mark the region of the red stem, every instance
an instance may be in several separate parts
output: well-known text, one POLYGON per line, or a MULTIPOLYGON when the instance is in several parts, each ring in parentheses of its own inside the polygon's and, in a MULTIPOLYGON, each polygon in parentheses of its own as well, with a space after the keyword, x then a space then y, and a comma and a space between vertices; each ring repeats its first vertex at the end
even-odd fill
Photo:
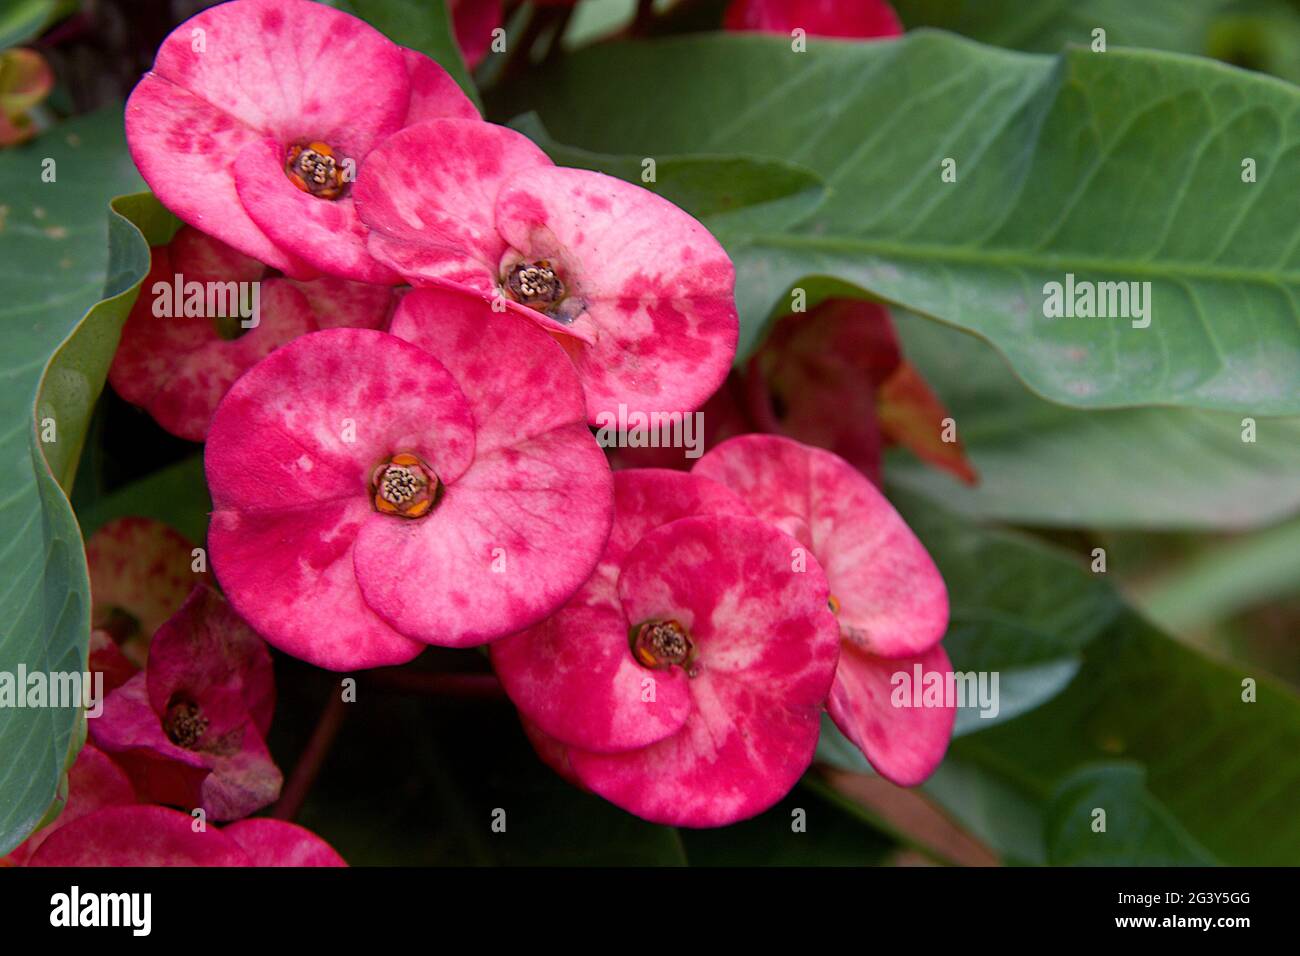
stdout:
POLYGON ((329 699, 307 744, 283 789, 279 800, 272 809, 271 817, 282 820, 293 820, 299 812, 318 776, 322 766, 342 725, 346 706, 343 700, 341 684, 332 688, 329 699))

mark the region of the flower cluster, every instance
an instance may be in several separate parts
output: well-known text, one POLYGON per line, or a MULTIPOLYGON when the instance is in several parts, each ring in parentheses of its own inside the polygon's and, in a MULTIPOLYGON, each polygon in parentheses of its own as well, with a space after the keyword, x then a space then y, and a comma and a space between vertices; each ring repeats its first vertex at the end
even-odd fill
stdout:
MULTIPOLYGON (((738 337, 732 261, 702 224, 654 193, 595 172, 558 167, 524 136, 484 120, 439 66, 342 12, 304 0, 237 0, 202 12, 169 37, 127 106, 127 139, 143 177, 185 227, 153 253, 152 273, 125 327, 110 378, 117 391, 177 435, 202 442, 212 509, 207 545, 220 592, 183 565, 189 543, 143 523, 115 525, 89 547, 93 567, 117 556, 116 585, 96 583, 95 660, 114 686, 74 778, 74 805, 30 853, 34 862, 128 861, 136 851, 194 862, 336 861, 333 852, 275 821, 242 818, 275 800, 281 780, 264 742, 275 696, 266 646, 335 671, 407 663, 427 647, 487 647, 492 665, 540 756, 567 779, 648 820, 688 826, 718 826, 759 814, 785 795, 812 762, 825 711, 885 777, 906 785, 922 781, 942 758, 954 721, 951 707, 902 711, 889 705, 890 674, 899 667, 945 671, 946 589, 925 550, 863 472, 874 478, 879 443, 858 456, 853 439, 814 433, 827 402, 812 355, 831 352, 847 363, 830 381, 837 388, 870 367, 861 390, 869 409, 905 366, 887 321, 853 325, 854 348, 841 349, 841 320, 877 306, 826 307, 774 341, 749 369, 767 391, 812 402, 773 435, 722 415, 731 435, 687 471, 612 467, 589 427, 619 409, 675 416, 720 406, 738 337), (175 304, 194 288, 258 283, 262 310, 251 324, 230 308, 158 309, 159 295, 175 304), (202 809, 214 820, 241 820, 196 840, 181 814, 134 801, 202 809), (141 596, 124 579, 133 551, 160 555, 141 596), (333 96, 329 77, 363 74, 366 97, 333 96), (127 835, 148 832, 157 850, 124 849, 127 835)), ((733 5, 728 21, 739 27, 773 28, 756 3, 733 5)), ((921 383, 907 408, 942 411, 921 383)), ((459 25, 474 4, 452 5, 459 25)))
POLYGON ((325 841, 303 828, 277 819, 248 817, 278 798, 282 778, 265 745, 275 699, 271 660, 265 644, 210 585, 207 573, 196 571, 190 543, 168 526, 148 519, 126 518, 105 524, 86 543, 93 599, 90 672, 103 675, 103 696, 87 714, 88 740, 69 769, 66 798, 59 814, 0 861, 0 866, 115 866, 120 865, 343 866, 345 862, 325 841))

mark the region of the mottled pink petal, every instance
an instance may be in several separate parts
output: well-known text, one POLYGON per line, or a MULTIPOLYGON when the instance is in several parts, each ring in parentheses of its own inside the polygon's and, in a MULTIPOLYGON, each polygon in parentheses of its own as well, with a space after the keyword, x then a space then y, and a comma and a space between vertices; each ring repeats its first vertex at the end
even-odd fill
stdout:
POLYGON ((724 25, 727 30, 754 31, 788 34, 796 28, 803 29, 808 35, 853 38, 889 37, 901 35, 903 30, 896 13, 885 0, 733 0, 724 15, 724 25))
POLYGON ((275 701, 270 657, 263 643, 212 588, 197 586, 181 610, 160 628, 151 647, 147 669, 107 697, 102 715, 90 721, 90 732, 99 747, 112 754, 131 777, 139 793, 149 801, 203 808, 213 820, 237 819, 271 803, 278 796, 282 779, 263 743, 275 701), (202 723, 189 740, 174 736, 170 719, 176 707, 192 707, 202 723))
POLYGON ((260 867, 343 867, 347 865, 343 859, 331 846, 318 836, 305 828, 289 822, 266 818, 255 818, 237 822, 224 827, 221 832, 239 844, 252 861, 252 865, 260 867))
POLYGON ((407 66, 410 85, 410 100, 404 126, 409 126, 435 119, 444 118, 481 120, 480 113, 453 78, 440 65, 420 52, 405 47, 402 52, 407 66))
POLYGON ((676 472, 647 469, 620 472, 615 475, 615 522, 597 570, 563 609, 539 625, 496 642, 490 648, 493 665, 505 690, 527 721, 556 741, 598 752, 625 750, 648 745, 680 729, 692 706, 687 677, 679 668, 651 674, 633 658, 629 644, 629 626, 616 590, 622 562, 648 532, 679 518, 704 514, 744 514, 748 510, 738 497, 715 482, 676 472), (652 678, 653 700, 648 700, 647 680, 652 678))
POLYGON ((211 825, 196 833, 194 818, 180 811, 154 806, 105 807, 58 829, 31 858, 30 866, 96 866, 100 867, 157 866, 250 866, 253 862, 234 840, 211 825))
POLYGON ((886 659, 868 655, 847 642, 843 646, 827 709, 838 727, 863 753, 880 774, 900 786, 915 786, 924 781, 942 761, 951 737, 957 709, 948 700, 937 706, 899 707, 893 705, 891 679, 897 672, 908 674, 909 688, 913 682, 913 666, 920 663, 923 674, 938 673, 946 676, 953 670, 945 651, 937 644, 916 658, 886 659))
MULTIPOLYGON (((284 147, 279 139, 266 137, 246 145, 240 152, 234 168, 235 184, 239 200, 254 222, 275 244, 321 273, 356 281, 391 285, 401 281, 397 274, 371 257, 367 250, 367 231, 358 218, 352 196, 345 194, 331 200, 315 196, 299 188, 286 176, 284 147)), ((343 155, 336 149, 335 160, 359 165, 359 157, 343 155)))
POLYGON ((275 705, 275 692, 272 662, 265 644, 214 589, 202 586, 195 588, 179 612, 160 628, 151 647, 147 671, 147 686, 151 705, 156 713, 163 713, 172 695, 182 689, 201 702, 215 692, 227 692, 236 695, 241 709, 251 716, 259 733, 265 736, 269 729, 275 705))
POLYGON ((628 619, 616 609, 572 605, 523 633, 495 643, 491 649, 493 664, 505 689, 522 714, 547 735, 561 743, 596 751, 618 752, 642 747, 676 733, 687 719, 693 706, 687 676, 678 668, 655 674, 638 664, 629 652, 628 619))
POLYGON ((136 804, 136 795, 128 777, 111 759, 88 742, 81 750, 68 774, 67 802, 56 819, 32 835, 0 862, 1 867, 6 862, 12 865, 24 865, 35 851, 57 830, 103 807, 136 804))
POLYGON ((885 657, 907 657, 921 654, 940 641, 947 627, 948 605, 945 585, 926 550, 881 493, 858 471, 833 454, 779 436, 746 434, 723 443, 701 457, 694 472, 721 482, 737 492, 760 515, 803 542, 822 564, 839 607, 839 620, 845 638, 867 653, 885 657))
POLYGON ((160 46, 152 73, 192 93, 247 126, 285 142, 323 140, 345 155, 364 155, 376 143, 401 126, 408 107, 409 84, 403 50, 360 19, 310 0, 238 0, 206 9, 179 26, 160 46), (203 30, 204 49, 195 50, 195 34, 203 30), (361 89, 349 95, 348 82, 364 81, 361 89))
POLYGON ((177 746, 166 736, 160 717, 150 705, 146 677, 143 671, 107 697, 101 716, 88 722, 89 735, 97 747, 109 754, 130 778, 142 800, 194 808, 202 805, 202 787, 211 772, 211 761, 198 752, 177 746))
POLYGON ((137 666, 143 666, 150 640, 158 627, 180 608, 194 586, 208 579, 207 573, 193 571, 193 544, 163 523, 148 518, 126 517, 110 521, 97 530, 86 543, 86 554, 90 575, 92 599, 92 627, 112 631, 137 666), (124 624, 122 613, 139 623, 136 633, 120 633, 124 624))
POLYGON ((161 200, 181 218, 293 278, 309 279, 314 271, 293 250, 355 279, 387 275, 366 257, 363 241, 347 225, 348 211, 323 212, 332 202, 323 198, 313 207, 288 202, 283 189, 294 189, 283 170, 289 147, 322 141, 338 156, 359 163, 376 143, 402 126, 411 104, 411 80, 404 51, 359 19, 309 0, 236 0, 203 11, 177 28, 160 46, 153 69, 134 90, 126 111, 127 138, 138 169, 161 200), (311 235, 285 233, 281 218, 290 209, 308 218, 311 235), (338 216, 344 225, 323 244, 318 231, 338 216), (272 225, 281 241, 263 231, 272 225), (346 84, 362 84, 349 92, 346 84))
POLYGON ((826 605, 827 583, 815 560, 794 571, 798 543, 759 519, 724 516, 685 518, 654 531, 640 541, 624 565, 618 588, 630 622, 671 619, 682 623, 695 643, 697 673, 688 681, 695 708, 679 732, 647 747, 616 754, 597 754, 572 748, 568 754, 576 775, 596 793, 652 822, 690 826, 721 826, 762 812, 784 796, 811 762, 818 735, 819 716, 834 675, 839 643, 834 617, 826 605))
MULTIPOLYGON (((249 282, 263 279, 268 269, 263 263, 240 252, 229 245, 191 226, 183 226, 176 234, 168 246, 174 268, 187 280, 203 282, 216 281, 221 282, 232 281, 249 282)), ((147 283, 142 288, 147 291, 151 285, 147 283)))
POLYGON ((315 271, 278 248, 258 227, 240 205, 234 181, 234 162, 244 147, 262 138, 259 132, 243 124, 197 96, 156 75, 147 73, 131 94, 124 113, 129 150, 138 170, 160 201, 179 218, 215 236, 245 254, 296 278, 310 278, 315 271))
POLYGON ((357 529, 374 511, 368 499, 359 496, 281 512, 224 510, 214 513, 209 532, 209 543, 216 572, 232 603, 274 647, 317 666, 338 671, 409 662, 427 646, 392 629, 363 601, 354 570, 353 549, 357 529))
POLYGON ((616 417, 620 403, 641 412, 694 411, 719 387, 731 366, 739 331, 733 295, 734 269, 725 251, 703 226, 668 201, 634 185, 592 171, 539 166, 514 173, 496 199, 496 226, 502 238, 524 261, 546 260, 556 264, 574 314, 570 327, 590 344, 569 349, 586 391, 589 420, 596 425, 602 412, 616 417))
POLYGON ((360 216, 370 230, 369 253, 416 284, 452 283, 492 297, 499 285, 498 269, 506 247, 495 226, 494 202, 506 178, 521 168, 551 165, 548 157, 524 136, 493 124, 464 120, 442 119, 411 126, 390 137, 368 155, 352 191, 360 216))
POLYGON ((301 337, 249 371, 231 390, 215 415, 206 450, 206 467, 215 510, 208 540, 215 570, 233 605, 270 643, 315 664, 340 670, 410 660, 422 646, 392 629, 367 609, 357 584, 352 553, 356 532, 373 514, 369 483, 374 467, 393 453, 408 452, 421 456, 446 483, 454 482, 474 460, 474 424, 469 404, 448 371, 428 353, 393 336, 371 330, 335 329, 301 337))
POLYGON ((415 522, 396 521, 376 512, 359 530, 354 561, 365 601, 400 632, 440 646, 466 646, 491 640, 532 624, 554 611, 587 579, 600 554, 612 519, 612 479, 603 454, 586 427, 580 386, 559 345, 534 325, 509 313, 496 313, 475 297, 446 290, 424 289, 406 294, 393 317, 391 332, 416 344, 442 362, 460 384, 476 421, 475 463, 463 476, 448 478, 446 494, 431 514, 415 522))
POLYGON ((331 329, 298 338, 256 365, 230 390, 215 414, 206 449, 207 471, 216 514, 229 509, 267 515, 272 512, 308 511, 339 500, 368 500, 371 471, 385 455, 405 450, 422 456, 445 483, 456 480, 473 461, 475 444, 473 416, 468 402, 448 370, 428 352, 388 334, 366 329, 331 329))
POLYGON ((324 276, 318 279, 292 283, 306 298, 320 329, 351 327, 356 328, 383 329, 396 302, 394 290, 383 286, 324 276))
MULTIPOLYGON (((162 427, 183 438, 202 442, 216 406, 236 379, 273 349, 318 327, 307 300, 288 279, 272 279, 260 283, 258 324, 232 340, 221 337, 213 317, 155 316, 155 281, 174 287, 173 276, 159 276, 156 264, 123 328, 121 340, 108 376, 122 398, 146 408, 162 427)), ((166 262, 157 249, 154 259, 166 262)))

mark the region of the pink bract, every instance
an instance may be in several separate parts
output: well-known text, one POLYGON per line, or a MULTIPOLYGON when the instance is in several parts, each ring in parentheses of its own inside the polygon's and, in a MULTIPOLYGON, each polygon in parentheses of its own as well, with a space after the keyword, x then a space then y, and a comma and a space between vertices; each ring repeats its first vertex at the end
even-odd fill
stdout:
POLYGON ((202 809, 214 820, 237 819, 271 803, 278 796, 282 779, 263 742, 274 707, 272 664, 264 643, 212 588, 197 586, 180 611, 160 628, 150 648, 147 669, 107 696, 102 716, 88 722, 93 741, 127 771, 140 795, 149 801, 202 809))
POLYGON ((548 765, 618 805, 650 821, 687 826, 719 826, 757 814, 782 798, 810 763, 818 734, 819 715, 833 678, 838 645, 834 619, 826 606, 826 580, 814 560, 795 570, 796 542, 763 521, 744 515, 745 505, 713 482, 669 471, 633 470, 616 474, 617 516, 607 552, 592 579, 563 610, 539 626, 501 641, 491 649, 494 668, 523 716, 530 737, 548 765), (649 622, 670 622, 688 637, 689 655, 646 663, 632 647, 649 622))
POLYGON ((406 662, 428 644, 461 647, 484 643, 534 624, 563 604, 590 574, 606 541, 612 516, 612 479, 603 455, 585 425, 580 384, 558 345, 539 328, 511 314, 494 314, 480 300, 445 290, 414 290, 402 299, 388 333, 343 329, 314 333, 278 350, 239 380, 217 411, 207 445, 206 467, 215 509, 208 539, 215 571, 233 604, 272 644, 304 660, 336 670, 406 662), (416 516, 384 512, 383 476, 407 454, 419 463, 431 505, 416 516))
POLYGON ((336 867, 348 865, 328 843, 304 828, 284 821, 260 818, 242 821, 220 828, 208 825, 199 828, 194 818, 182 812, 159 806, 130 806, 103 809, 82 817, 52 836, 30 860, 30 866, 137 866, 336 867))
POLYGON ((153 248, 150 271, 126 323, 109 374, 110 383, 124 399, 145 408, 164 429, 190 441, 203 441, 214 410, 227 390, 242 373, 279 346, 309 331, 337 326, 377 327, 385 321, 394 295, 389 288, 325 277, 303 283, 284 278, 265 279, 266 267, 225 244, 190 227, 181 228, 170 245, 153 248), (239 320, 176 312, 186 301, 175 292, 178 282, 182 291, 191 284, 258 283, 258 324, 232 339, 222 334, 221 323, 236 332, 239 320), (156 314, 169 308, 174 314, 156 314))
POLYGON ((347 865, 337 851, 321 838, 305 828, 289 822, 267 818, 256 818, 239 821, 223 827, 221 832, 236 842, 250 858, 252 865, 261 867, 342 867, 347 865))
POLYGON ((232 0, 199 13, 172 32, 160 47, 153 67, 132 93, 125 112, 128 141, 136 166, 160 200, 180 218, 293 278, 309 278, 318 271, 358 281, 391 283, 396 276, 366 253, 364 228, 358 220, 344 173, 359 167, 372 147, 405 125, 440 115, 477 119, 477 110, 439 66, 421 55, 398 46, 359 19, 310 0, 232 0), (323 143, 333 151, 343 191, 337 198, 327 198, 299 187, 285 174, 291 148, 323 143))
POLYGON ((788 34, 798 27, 810 35, 851 38, 891 37, 903 34, 902 26, 893 8, 884 0, 733 0, 724 15, 724 25, 728 30, 753 31, 788 34))
POLYGON ((60 814, 48 825, 37 831, 0 861, 0 865, 24 865, 46 840, 61 828, 104 807, 137 803, 135 792, 127 775, 107 756, 88 742, 81 750, 68 774, 67 800, 60 814))
POLYGON ((891 702, 891 678, 901 672, 911 679, 913 663, 921 663, 924 673, 952 671, 940 642, 948 624, 948 598, 943 580, 923 546, 880 492, 852 466, 831 453, 774 435, 746 435, 726 441, 700 459, 693 473, 719 481, 740 495, 759 515, 797 539, 821 562, 838 609, 836 613, 843 646, 828 708, 837 725, 882 775, 904 786, 923 781, 943 758, 956 716, 953 706, 895 708, 891 702))
POLYGON ((181 607, 195 585, 209 580, 207 573, 193 571, 193 543, 160 521, 139 517, 125 517, 110 521, 94 532, 86 543, 86 555, 90 578, 92 602, 91 626, 111 639, 137 668, 144 666, 150 642, 156 630, 181 607))
POLYGON ((502 26, 502 0, 450 0, 449 6, 457 43, 468 67, 472 69, 480 63, 490 50, 493 31, 502 26))
POLYGON ((598 173, 554 167, 540 150, 520 134, 491 124, 442 119, 405 129, 371 152, 356 184, 356 202, 363 221, 370 227, 370 253, 417 285, 455 285, 529 317, 561 339, 583 382, 589 421, 597 425, 602 414, 616 415, 620 404, 641 412, 689 411, 699 407, 724 379, 734 354, 739 326, 733 298, 734 269, 725 251, 702 225, 671 203, 644 189, 598 173), (514 287, 512 275, 537 267, 552 273, 554 300, 530 298, 514 287))
POLYGON ((196 830, 195 819, 186 813, 165 807, 140 805, 105 808, 83 817, 55 832, 31 858, 28 865, 40 867, 212 866, 252 866, 252 861, 238 843, 212 825, 196 830))
POLYGON ((879 485, 882 451, 895 443, 970 484, 978 479, 959 441, 945 442, 943 422, 949 413, 915 368, 905 360, 889 311, 883 305, 860 300, 834 298, 825 300, 806 313, 786 315, 777 322, 762 349, 750 361, 746 376, 747 410, 757 430, 784 435, 830 451, 847 460, 879 485))

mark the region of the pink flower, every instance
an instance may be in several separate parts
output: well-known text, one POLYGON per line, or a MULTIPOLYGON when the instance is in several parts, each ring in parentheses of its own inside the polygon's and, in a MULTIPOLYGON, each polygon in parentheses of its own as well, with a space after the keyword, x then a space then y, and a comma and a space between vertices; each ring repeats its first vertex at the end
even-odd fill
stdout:
POLYGON ((534 624, 560 606, 586 580, 600 555, 612 520, 612 478, 600 449, 585 424, 581 388, 559 345, 534 325, 509 314, 496 314, 475 298, 444 290, 414 290, 402 299, 387 333, 349 328, 313 333, 283 347, 245 374, 218 408, 209 436, 205 460, 214 509, 208 540, 214 569, 233 605, 272 645, 320 666, 340 670, 409 661, 427 644, 460 647, 479 644, 534 624))
POLYGON ((68 774, 68 796, 61 812, 52 822, 37 831, 0 861, 0 865, 23 866, 48 838, 61 828, 104 807, 137 803, 136 796, 129 778, 111 759, 88 742, 81 750, 68 774))
POLYGON ((153 67, 132 93, 125 112, 128 142, 138 170, 162 202, 178 216, 252 257, 294 278, 309 278, 317 271, 360 281, 391 283, 396 276, 366 254, 364 227, 357 220, 350 193, 352 176, 374 145, 406 125, 442 115, 476 120, 478 112, 446 73, 430 59, 394 44, 359 19, 309 0, 236 0, 207 9, 179 26, 161 45, 153 67))
POLYGON ((146 409, 167 431, 192 441, 203 441, 214 410, 233 382, 246 370, 277 347, 307 332, 342 326, 374 328, 384 324, 394 297, 389 288, 327 277, 304 282, 281 278, 267 278, 267 267, 192 227, 183 227, 169 245, 153 248, 151 269, 127 320, 109 374, 109 381, 123 398, 146 409), (258 309, 255 327, 243 329, 236 309, 251 305, 252 284, 256 284, 258 309), (211 314, 206 290, 221 289, 225 315, 211 314))
POLYGON ((815 561, 794 562, 798 543, 764 522, 747 515, 744 503, 712 481, 671 471, 635 470, 616 473, 616 518, 606 551, 591 579, 563 609, 542 624, 492 645, 492 663, 544 760, 567 777, 648 821, 689 826, 719 826, 760 813, 786 794, 811 762, 818 735, 819 717, 834 674, 838 643, 834 617, 828 609, 826 579, 815 561))
POLYGON ((347 865, 341 856, 326 842, 306 828, 281 820, 266 818, 255 818, 238 821, 222 828, 220 832, 235 841, 249 857, 253 866, 264 867, 342 867, 347 865))
POLYGON ((591 171, 555 167, 527 138, 499 126, 448 119, 420 124, 392 136, 370 154, 355 187, 357 208, 370 229, 369 252, 415 285, 450 285, 477 293, 501 309, 516 310, 559 335, 583 383, 589 420, 596 425, 602 412, 616 415, 620 402, 637 411, 688 411, 700 406, 724 379, 733 357, 739 328, 733 297, 734 270, 727 254, 703 226, 666 200, 636 186, 591 171))
POLYGON ((903 34, 902 25, 892 7, 884 0, 733 0, 724 15, 724 27, 729 30, 788 34, 800 27, 809 35, 852 38, 891 37, 903 34))
POLYGON ((144 666, 151 639, 158 628, 180 608, 195 586, 210 579, 207 573, 193 571, 193 543, 161 522, 143 517, 126 517, 110 521, 95 531, 85 545, 92 595, 92 627, 109 639, 137 667, 144 666))
MULTIPOLYGON (((960 440, 944 441, 944 421, 950 414, 914 366, 905 359, 886 307, 861 300, 828 299, 806 313, 786 315, 777 321, 767 341, 742 370, 735 371, 703 407, 703 447, 710 448, 731 436, 755 432, 780 434, 836 453, 880 485, 883 450, 900 444, 918 457, 973 485, 979 480, 960 440)), ((670 467, 688 469, 693 463, 681 449, 619 449, 611 457, 617 467, 670 467)))
POLYGON ((89 721, 90 736, 129 774, 139 794, 148 801, 201 808, 215 820, 237 819, 271 803, 278 796, 282 779, 264 744, 275 703, 271 659, 263 642, 213 589, 197 586, 183 607, 155 634, 145 671, 108 695, 102 716, 89 721))
POLYGON ((757 430, 775 432, 830 451, 844 458, 879 485, 882 451, 890 445, 901 444, 920 458, 973 485, 978 479, 959 441, 943 442, 943 421, 949 413, 915 368, 904 358, 889 312, 883 305, 853 299, 828 299, 804 314, 787 315, 777 322, 766 343, 749 364, 744 388, 749 414, 757 430))
POLYGON ((468 67, 472 70, 484 59, 490 49, 493 31, 502 26, 502 0, 450 0, 449 5, 457 43, 468 67))
POLYGON ((883 776, 905 787, 922 782, 942 760, 956 716, 950 701, 936 707, 898 707, 891 702, 891 679, 899 672, 912 679, 914 665, 920 664, 923 674, 951 672, 951 664, 939 643, 947 627, 948 603, 945 585, 925 549, 879 491, 848 463, 828 452, 772 435, 746 435, 726 441, 701 458, 692 473, 719 481, 740 495, 761 516, 800 541, 824 568, 842 640, 835 680, 827 706, 834 722, 883 776))
POLYGON ((222 828, 207 825, 197 830, 195 820, 183 812, 158 806, 128 806, 103 809, 83 817, 61 829, 31 857, 30 866, 114 866, 347 866, 341 857, 321 838, 298 825, 270 819, 247 820, 222 828))

